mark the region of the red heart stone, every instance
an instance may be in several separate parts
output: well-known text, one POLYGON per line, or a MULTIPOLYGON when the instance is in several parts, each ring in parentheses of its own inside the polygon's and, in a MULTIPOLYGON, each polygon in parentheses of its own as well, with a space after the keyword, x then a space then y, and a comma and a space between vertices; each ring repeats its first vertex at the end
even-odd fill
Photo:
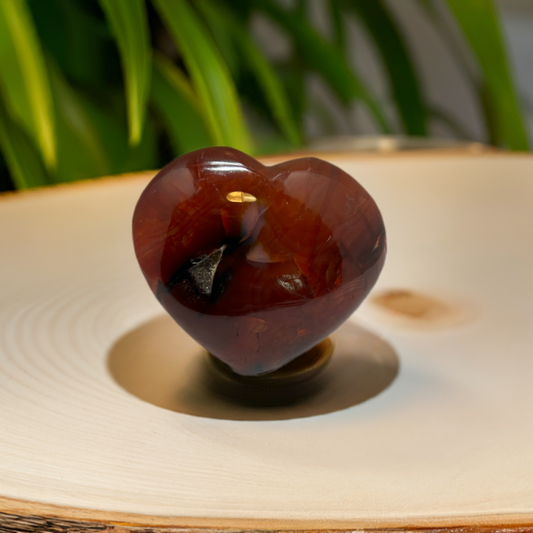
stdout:
POLYGON ((143 192, 136 207, 133 220, 134 245, 139 264, 153 292, 176 322, 211 353, 240 375, 258 375, 276 370, 310 349, 342 324, 361 303, 377 280, 386 256, 386 237, 381 215, 373 199, 352 177, 330 163, 309 156, 269 167, 232 148, 215 147, 194 151, 177 158, 158 173, 143 192))

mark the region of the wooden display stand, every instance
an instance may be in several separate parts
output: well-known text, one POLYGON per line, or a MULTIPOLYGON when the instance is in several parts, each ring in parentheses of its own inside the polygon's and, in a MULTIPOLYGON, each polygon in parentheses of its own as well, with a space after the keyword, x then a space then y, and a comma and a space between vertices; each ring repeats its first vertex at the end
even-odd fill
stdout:
POLYGON ((201 387, 202 350, 165 316, 141 275, 132 250, 130 222, 134 204, 152 174, 114 178, 4 196, 0 201, 0 242, 2 246, 0 301, 0 532, 170 532, 199 530, 420 530, 533 532, 533 171, 533 156, 434 152, 378 156, 320 155, 349 172, 373 195, 382 212, 388 232, 389 251, 385 269, 374 291, 349 322, 333 336, 336 352, 324 374, 323 389, 303 404, 280 408, 251 409, 217 400, 201 387))

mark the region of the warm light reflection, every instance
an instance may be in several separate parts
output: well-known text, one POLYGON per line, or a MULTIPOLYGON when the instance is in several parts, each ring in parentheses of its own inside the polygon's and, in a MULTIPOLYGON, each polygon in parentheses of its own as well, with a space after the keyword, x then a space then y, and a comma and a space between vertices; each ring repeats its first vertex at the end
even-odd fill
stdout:
POLYGON ((245 172, 249 173, 251 171, 249 169, 243 166, 241 162, 221 161, 210 161, 205 165, 204 169, 210 172, 216 173, 239 172, 245 172))
POLYGON ((227 194, 226 199, 233 203, 252 203, 257 201, 257 198, 251 194, 241 191, 234 191, 227 194))

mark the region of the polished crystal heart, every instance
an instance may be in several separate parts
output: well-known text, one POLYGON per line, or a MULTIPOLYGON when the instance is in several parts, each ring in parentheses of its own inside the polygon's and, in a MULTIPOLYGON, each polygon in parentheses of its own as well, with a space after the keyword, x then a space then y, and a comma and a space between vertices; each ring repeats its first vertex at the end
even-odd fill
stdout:
POLYGON ((181 156, 161 170, 142 193, 134 213, 133 234, 136 254, 142 270, 154 294, 177 323, 212 354, 240 375, 259 375, 276 370, 310 349, 342 324, 361 303, 377 280, 385 259, 386 241, 383 221, 375 202, 357 181, 336 166, 316 158, 306 157, 268 167, 234 149, 217 147, 198 150, 181 156))

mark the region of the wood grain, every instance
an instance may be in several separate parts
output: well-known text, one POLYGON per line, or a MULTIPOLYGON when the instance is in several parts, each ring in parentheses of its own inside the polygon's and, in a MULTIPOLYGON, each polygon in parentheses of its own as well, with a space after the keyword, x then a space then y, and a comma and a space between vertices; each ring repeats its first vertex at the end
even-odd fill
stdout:
MULTIPOLYGON (((533 314, 532 248, 533 157, 522 155, 438 155, 356 158, 334 155, 330 159, 354 175, 375 197, 388 225, 390 254, 376 291, 411 291, 468 311, 469 321, 441 321, 440 326, 407 327, 406 322, 387 320, 370 298, 356 314, 356 321, 392 346, 400 359, 400 374, 384 391, 359 404, 318 416, 259 421, 194 416, 165 408, 127 392, 108 372, 110 351, 120 339, 162 315, 139 272, 131 248, 130 223, 133 204, 152 173, 5 196, 0 201, 0 242, 2 246, 0 297, 0 531, 177 531, 402 530, 470 532, 507 531, 533 532, 533 426, 530 415, 533 402, 530 318, 533 314)), ((422 322, 424 314, 411 313, 410 322, 422 322)))

